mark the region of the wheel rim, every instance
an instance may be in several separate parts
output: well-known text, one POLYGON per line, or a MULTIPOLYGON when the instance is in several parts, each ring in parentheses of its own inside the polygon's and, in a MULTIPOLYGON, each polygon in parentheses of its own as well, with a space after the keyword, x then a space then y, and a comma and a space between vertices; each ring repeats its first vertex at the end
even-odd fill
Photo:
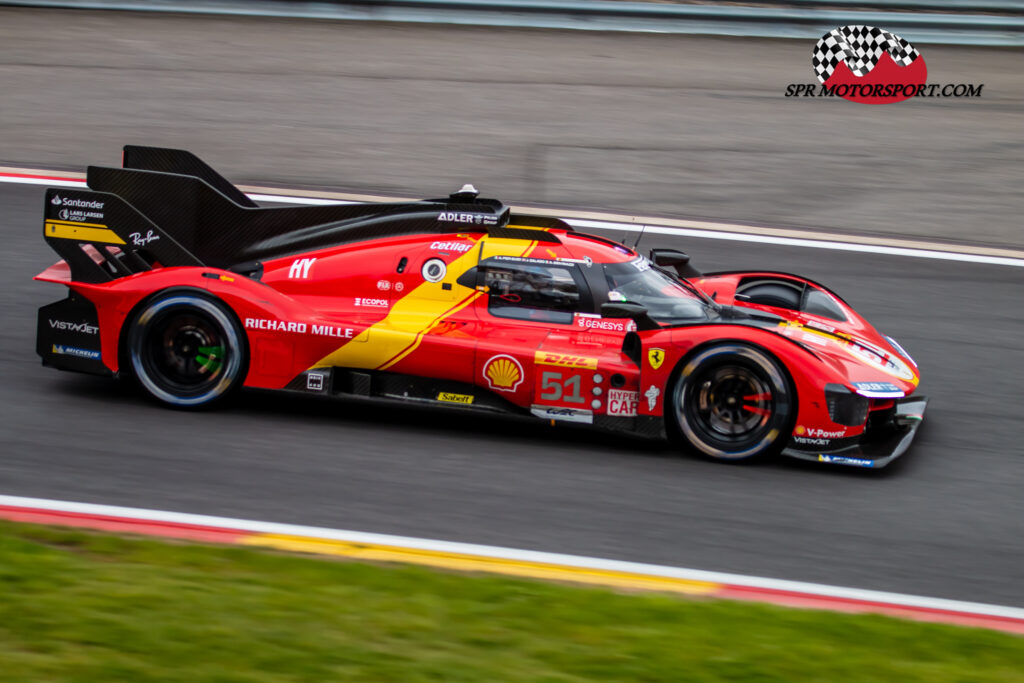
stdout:
POLYGON ((172 405, 186 407, 203 405, 224 396, 242 380, 246 355, 245 343, 237 324, 216 302, 189 294, 178 294, 154 301, 139 317, 132 326, 129 338, 131 365, 141 385, 155 398, 172 405))
POLYGON ((203 316, 191 313, 168 314, 156 322, 145 348, 143 361, 153 373, 153 379, 164 388, 178 394, 200 394, 217 385, 224 373, 225 341, 217 325, 203 316))
POLYGON ((769 357, 758 349, 739 344, 723 344, 704 349, 687 361, 674 385, 671 406, 676 425, 692 447, 715 459, 742 460, 768 453, 777 444, 786 427, 793 399, 783 370, 769 357))
POLYGON ((769 424, 773 411, 773 394, 770 384, 748 368, 737 365, 726 365, 713 368, 698 379, 696 401, 691 404, 695 409, 695 417, 702 428, 722 439, 733 441, 745 441, 769 424))

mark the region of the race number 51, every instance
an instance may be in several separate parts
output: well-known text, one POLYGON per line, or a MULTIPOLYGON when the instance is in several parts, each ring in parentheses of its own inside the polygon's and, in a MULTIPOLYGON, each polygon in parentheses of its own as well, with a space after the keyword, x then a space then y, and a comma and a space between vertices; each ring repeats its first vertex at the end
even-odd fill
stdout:
POLYGON ((560 404, 569 406, 582 404, 585 400, 582 389, 582 381, 580 373, 569 373, 557 370, 543 370, 539 376, 538 400, 546 404, 560 404))

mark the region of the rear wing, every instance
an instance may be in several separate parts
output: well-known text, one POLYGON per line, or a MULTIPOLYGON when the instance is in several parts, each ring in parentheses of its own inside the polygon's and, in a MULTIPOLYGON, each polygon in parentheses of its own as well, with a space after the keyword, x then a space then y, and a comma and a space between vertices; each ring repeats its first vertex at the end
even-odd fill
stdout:
POLYGON ((525 216, 516 223, 525 227, 507 228, 511 212, 498 201, 460 192, 443 199, 375 204, 334 204, 307 206, 261 207, 201 160, 187 151, 126 145, 123 155, 123 168, 89 166, 87 170, 87 190, 48 189, 43 233, 48 243, 69 264, 71 281, 102 282, 162 266, 205 266, 225 268, 353 241, 406 234, 451 232, 471 222, 475 229, 498 236, 558 242, 547 229, 569 225, 551 225, 552 219, 525 216))
POLYGON ((163 265, 203 265, 200 261, 171 237, 122 199, 110 193, 51 188, 45 192, 44 239, 70 267, 71 280, 90 283, 104 282, 163 265))
POLYGON ((123 147, 122 160, 122 168, 144 170, 197 177, 202 180, 236 204, 243 207, 258 208, 257 204, 241 191, 191 152, 181 150, 129 145, 123 147))

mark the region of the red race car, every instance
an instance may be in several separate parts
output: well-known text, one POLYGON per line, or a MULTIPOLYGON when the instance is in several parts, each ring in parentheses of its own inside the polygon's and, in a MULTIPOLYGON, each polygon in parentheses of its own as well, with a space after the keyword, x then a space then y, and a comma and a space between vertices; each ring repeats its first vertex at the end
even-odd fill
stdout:
POLYGON ((881 467, 906 451, 922 418, 927 399, 912 395, 920 382, 916 364, 896 342, 880 334, 832 291, 801 276, 771 272, 697 273, 681 251, 654 248, 649 258, 609 239, 580 233, 556 218, 518 214, 467 186, 446 198, 398 203, 261 207, 198 159, 185 151, 125 146, 122 168, 89 167, 88 190, 48 189, 43 237, 63 259, 35 278, 68 286, 69 297, 39 309, 37 347, 44 365, 90 373, 131 376, 154 398, 173 407, 200 407, 220 401, 242 386, 313 394, 415 402, 528 416, 647 436, 672 437, 710 458, 733 461, 778 453, 802 459, 864 467, 881 467))

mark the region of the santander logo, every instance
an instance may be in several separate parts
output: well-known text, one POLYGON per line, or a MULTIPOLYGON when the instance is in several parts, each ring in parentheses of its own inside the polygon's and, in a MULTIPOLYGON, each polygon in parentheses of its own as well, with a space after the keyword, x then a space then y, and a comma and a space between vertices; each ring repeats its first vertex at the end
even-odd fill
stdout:
POLYGON ((839 96, 850 101, 868 104, 885 104, 899 102, 915 96, 924 86, 927 76, 927 69, 924 58, 907 40, 886 30, 864 25, 848 25, 834 29, 820 39, 815 46, 812 61, 818 81, 839 96))

